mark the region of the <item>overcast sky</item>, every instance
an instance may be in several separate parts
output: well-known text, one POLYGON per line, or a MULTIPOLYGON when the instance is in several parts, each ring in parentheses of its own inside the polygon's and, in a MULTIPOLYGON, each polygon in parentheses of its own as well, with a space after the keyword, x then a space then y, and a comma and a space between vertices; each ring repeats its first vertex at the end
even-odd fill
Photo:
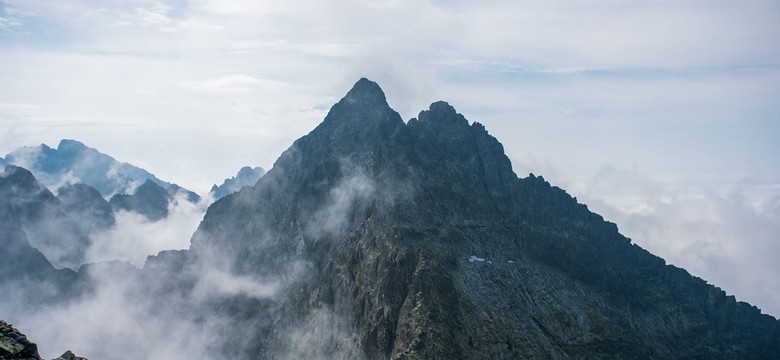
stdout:
POLYGON ((504 145, 518 175, 541 174, 602 213, 639 244, 748 301, 780 315, 780 266, 772 254, 780 253, 780 57, 780 2, 774 0, 419 1, 290 1, 0 0, 0 155, 19 147, 45 143, 54 147, 62 137, 76 139, 122 161, 141 166, 161 178, 203 192, 245 165, 270 167, 279 154, 297 138, 309 132, 360 76, 379 82, 392 105, 407 120, 436 100, 446 100, 470 120, 482 122, 504 145))

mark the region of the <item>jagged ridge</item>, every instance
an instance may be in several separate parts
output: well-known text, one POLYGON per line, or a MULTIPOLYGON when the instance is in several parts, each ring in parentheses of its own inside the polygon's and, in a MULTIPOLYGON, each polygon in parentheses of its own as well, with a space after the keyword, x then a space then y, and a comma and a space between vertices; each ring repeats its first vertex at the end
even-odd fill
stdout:
POLYGON ((517 178, 499 142, 478 123, 471 124, 446 103, 438 102, 406 124, 387 104, 379 86, 362 78, 311 133, 296 141, 256 185, 213 204, 193 239, 192 252, 203 256, 216 251, 236 261, 233 272, 280 277, 302 262, 308 270, 282 290, 281 301, 261 316, 276 319, 273 325, 257 325, 252 350, 269 356, 292 353, 302 357, 322 356, 384 358, 771 358, 780 356, 777 320, 705 283, 633 244, 607 222, 540 177, 517 178), (347 335, 317 338, 323 312, 336 319, 328 330, 347 335), (284 336, 295 329, 304 334, 291 339, 284 336))

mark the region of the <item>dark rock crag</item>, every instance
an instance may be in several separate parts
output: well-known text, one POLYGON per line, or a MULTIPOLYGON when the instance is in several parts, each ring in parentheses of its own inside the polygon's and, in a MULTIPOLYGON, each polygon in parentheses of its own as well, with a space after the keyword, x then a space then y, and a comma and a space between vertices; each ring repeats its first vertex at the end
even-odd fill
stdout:
POLYGON ((29 341, 24 334, 22 334, 16 329, 4 321, 0 320, 0 359, 21 359, 40 360, 41 358, 38 353, 37 345, 29 341))
POLYGON ((621 235, 616 227, 540 177, 517 178, 499 142, 480 123, 470 123, 445 102, 437 102, 406 124, 388 105, 378 84, 362 78, 311 133, 297 140, 255 185, 214 202, 193 238, 189 257, 199 259, 220 255, 230 261, 233 274, 286 279, 274 296, 267 299, 229 298, 216 303, 226 316, 235 316, 244 337, 241 348, 231 343, 231 358, 248 358, 257 353, 267 357, 311 358, 316 357, 418 359, 430 358, 669 359, 780 359, 780 323, 772 317, 651 254, 621 235))
MULTIPOLYGON (((0 360, 42 360, 38 352, 37 345, 29 341, 26 336, 1 319, 0 321, 0 360)), ((85 358, 76 356, 69 350, 59 357, 52 360, 88 360, 85 358)))

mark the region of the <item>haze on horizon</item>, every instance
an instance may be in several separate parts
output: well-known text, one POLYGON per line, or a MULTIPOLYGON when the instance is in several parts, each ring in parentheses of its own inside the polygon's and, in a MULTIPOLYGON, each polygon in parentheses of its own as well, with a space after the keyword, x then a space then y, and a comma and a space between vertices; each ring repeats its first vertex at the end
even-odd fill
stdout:
POLYGON ((776 316, 780 315, 780 268, 774 256, 780 252, 780 142, 780 102, 780 46, 774 38, 780 31, 780 3, 769 0, 729 1, 491 1, 482 3, 396 0, 367 3, 340 1, 274 3, 236 0, 150 1, 1 1, 0 6, 0 143, 0 157, 19 147, 44 143, 54 147, 61 138, 73 138, 123 161, 145 168, 161 178, 203 193, 247 164, 269 169, 278 155, 297 138, 309 132, 357 79, 364 76, 380 83, 392 107, 408 120, 436 100, 446 100, 471 121, 479 121, 503 143, 518 175, 537 174, 572 193, 646 249, 776 316))

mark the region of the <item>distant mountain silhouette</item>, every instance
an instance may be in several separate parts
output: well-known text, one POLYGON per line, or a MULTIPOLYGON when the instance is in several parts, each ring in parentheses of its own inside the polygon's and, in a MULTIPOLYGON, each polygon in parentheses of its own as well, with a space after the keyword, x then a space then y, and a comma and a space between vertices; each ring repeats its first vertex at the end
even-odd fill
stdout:
POLYGON ((44 144, 36 147, 22 147, 7 155, 4 160, 9 164, 20 166, 29 169, 42 184, 53 190, 68 184, 83 183, 95 188, 106 198, 118 194, 125 194, 132 193, 134 188, 149 180, 153 181, 174 195, 178 191, 184 191, 188 199, 193 202, 198 202, 199 196, 193 192, 162 180, 145 170, 129 164, 117 161, 112 157, 87 146, 76 140, 63 139, 55 150, 44 144))
POLYGON ((250 168, 252 167, 245 166, 240 169, 236 176, 224 180, 222 184, 218 186, 216 184, 212 186, 210 192, 215 200, 217 200, 232 193, 236 192, 245 187, 254 185, 265 173, 264 169, 260 167, 250 168))
POLYGON ((156 221, 168 216, 168 205, 172 198, 170 194, 164 189, 151 180, 146 180, 132 195, 122 194, 115 195, 110 199, 109 204, 116 210, 133 211, 143 215, 152 221, 156 221))
MULTIPOLYGON (((13 243, 13 248, 19 248, 27 243, 44 254, 49 261, 58 267, 68 267, 75 269, 83 263, 85 251, 90 243, 88 236, 91 229, 81 222, 82 218, 68 210, 55 195, 37 182, 35 178, 28 170, 8 164, 0 175, 0 208, 2 208, 4 222, 3 241, 13 243)), ((24 259, 28 258, 33 259, 36 255, 23 255, 24 259)), ((26 271, 27 267, 21 267, 17 270, 26 271)), ((25 254, 34 252, 23 250, 25 254)))
POLYGON ((110 205, 100 194, 97 190, 85 184, 77 183, 78 184, 66 185, 58 190, 57 196, 60 200, 65 211, 74 216, 80 219, 81 223, 92 229, 99 230, 105 230, 115 225, 115 220, 113 211, 110 205))

